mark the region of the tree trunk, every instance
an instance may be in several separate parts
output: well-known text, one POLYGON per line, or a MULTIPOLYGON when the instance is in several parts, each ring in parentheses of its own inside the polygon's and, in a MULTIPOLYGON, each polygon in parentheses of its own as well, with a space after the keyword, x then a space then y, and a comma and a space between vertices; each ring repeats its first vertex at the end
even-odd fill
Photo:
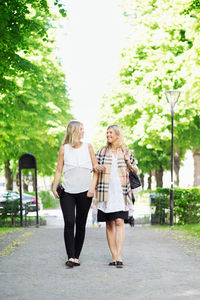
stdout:
POLYGON ((19 179, 19 172, 17 172, 16 177, 16 185, 19 191, 20 184, 19 179))
POLYGON ((142 186, 143 189, 144 187, 144 174, 140 174, 140 178, 142 186))
POLYGON ((8 159, 5 164, 5 172, 6 186, 6 190, 13 190, 13 174, 11 169, 10 168, 10 162, 8 159))
POLYGON ((152 175, 150 171, 148 178, 148 189, 151 190, 152 180, 152 175))
POLYGON ((23 190, 24 192, 28 192, 28 188, 29 180, 28 176, 24 175, 23 178, 23 190))
POLYGON ((163 187, 163 169, 161 164, 159 170, 156 170, 156 183, 157 187, 163 187))
POLYGON ((193 153, 194 163, 194 185, 195 187, 200 186, 200 153, 196 148, 193 153))
POLYGON ((174 160, 174 166, 175 176, 175 180, 174 182, 176 186, 179 186, 179 179, 180 163, 180 151, 176 151, 175 153, 174 160))

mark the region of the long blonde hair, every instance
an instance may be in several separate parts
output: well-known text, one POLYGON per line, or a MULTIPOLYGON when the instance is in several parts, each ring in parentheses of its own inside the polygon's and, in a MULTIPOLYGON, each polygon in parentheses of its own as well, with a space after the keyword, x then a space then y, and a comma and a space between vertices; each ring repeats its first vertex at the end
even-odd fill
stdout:
MULTIPOLYGON (((111 125, 107 127, 107 130, 111 128, 114 130, 118 137, 118 140, 116 144, 117 148, 124 148, 125 146, 124 137, 122 129, 117 125, 111 125)), ((109 141, 108 143, 107 141, 107 147, 111 146, 110 145, 109 141)))
POLYGON ((62 145, 66 144, 70 144, 73 147, 77 146, 80 143, 80 139, 79 135, 80 131, 80 126, 83 125, 81 122, 74 120, 73 120, 69 122, 66 129, 66 134, 64 139, 62 145))

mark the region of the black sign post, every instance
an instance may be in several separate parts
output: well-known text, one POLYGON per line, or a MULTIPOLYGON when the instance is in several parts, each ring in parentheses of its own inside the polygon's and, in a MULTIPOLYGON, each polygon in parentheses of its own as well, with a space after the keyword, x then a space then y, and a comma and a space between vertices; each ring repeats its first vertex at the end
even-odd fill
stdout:
POLYGON ((19 160, 19 175, 20 193, 20 225, 23 226, 23 214, 22 197, 22 193, 21 172, 22 169, 34 169, 35 171, 34 185, 36 198, 36 226, 39 226, 39 222, 38 207, 38 201, 37 182, 37 164, 36 159, 34 155, 30 153, 26 153, 22 155, 19 160))

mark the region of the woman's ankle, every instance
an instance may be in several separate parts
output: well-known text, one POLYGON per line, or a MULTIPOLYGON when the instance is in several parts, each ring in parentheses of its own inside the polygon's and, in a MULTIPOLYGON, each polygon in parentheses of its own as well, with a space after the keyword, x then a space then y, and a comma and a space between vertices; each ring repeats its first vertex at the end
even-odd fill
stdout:
POLYGON ((112 261, 115 262, 117 261, 117 257, 112 255, 112 261))
POLYGON ((70 261, 74 262, 74 258, 69 258, 68 261, 70 261))
POLYGON ((122 261, 122 257, 121 256, 117 256, 116 261, 122 261))

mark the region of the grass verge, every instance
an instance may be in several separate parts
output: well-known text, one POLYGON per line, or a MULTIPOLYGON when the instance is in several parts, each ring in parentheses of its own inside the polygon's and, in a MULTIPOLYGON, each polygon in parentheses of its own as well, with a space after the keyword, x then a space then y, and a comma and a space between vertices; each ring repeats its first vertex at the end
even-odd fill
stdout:
POLYGON ((150 228, 155 228, 163 230, 178 230, 186 233, 193 237, 200 239, 200 224, 187 224, 185 225, 175 225, 171 227, 170 227, 166 225, 159 226, 155 225, 154 226, 150 226, 150 228))
POLYGON ((21 230, 21 228, 15 227, 0 227, 0 236, 2 236, 7 233, 10 232, 17 230, 21 230))

